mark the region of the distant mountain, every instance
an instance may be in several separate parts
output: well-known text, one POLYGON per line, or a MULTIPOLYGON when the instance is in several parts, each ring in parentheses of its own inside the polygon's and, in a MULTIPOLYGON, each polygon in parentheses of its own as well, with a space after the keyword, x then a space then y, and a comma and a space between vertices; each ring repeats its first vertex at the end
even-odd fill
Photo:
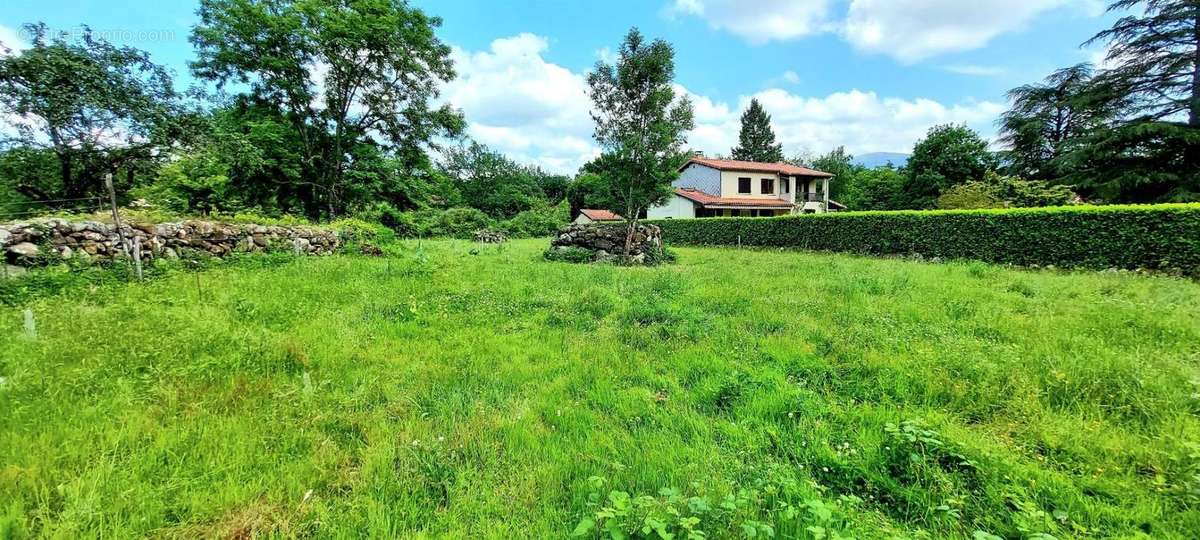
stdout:
POLYGON ((905 165, 910 157, 909 154, 889 152, 875 152, 873 153, 868 153, 856 156, 854 162, 859 165, 868 168, 876 168, 884 166, 890 163, 896 167, 900 167, 905 165))

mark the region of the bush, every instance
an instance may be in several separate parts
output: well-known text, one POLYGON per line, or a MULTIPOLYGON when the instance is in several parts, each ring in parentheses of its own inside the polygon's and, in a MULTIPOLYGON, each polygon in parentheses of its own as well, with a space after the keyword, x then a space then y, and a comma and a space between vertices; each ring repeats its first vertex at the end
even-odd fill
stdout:
POLYGON ((593 251, 584 248, 572 246, 567 247, 549 248, 542 254, 546 260, 559 262, 578 263, 587 263, 592 261, 595 255, 593 251))
POLYGON ((665 242, 689 245, 739 245, 795 248, 869 254, 892 254, 975 260, 1020 265, 1052 265, 1060 267, 1178 269, 1193 275, 1200 275, 1200 204, 1097 206, 977 210, 870 212, 837 213, 767 218, 660 220, 649 222, 661 226, 665 242))
POLYGON ((475 232, 481 229, 493 227, 492 219, 486 214, 478 209, 462 207, 448 209, 440 213, 433 227, 429 232, 428 236, 443 236, 464 239, 472 239, 475 232))
POLYGON ((329 226, 339 232, 344 245, 348 248, 356 247, 365 244, 379 245, 393 242, 396 237, 395 232, 389 228, 379 224, 352 218, 346 218, 332 222, 329 226))
POLYGON ((555 206, 544 205, 528 210, 522 211, 511 218, 500 223, 499 228, 513 237, 523 238, 544 237, 552 236, 560 229, 569 223, 569 203, 565 201, 555 206))

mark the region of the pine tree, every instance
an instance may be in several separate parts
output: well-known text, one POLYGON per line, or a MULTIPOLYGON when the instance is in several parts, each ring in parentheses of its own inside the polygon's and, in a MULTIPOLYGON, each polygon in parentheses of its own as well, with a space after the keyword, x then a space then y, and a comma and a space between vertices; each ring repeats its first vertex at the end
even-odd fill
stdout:
POLYGON ((768 163, 775 163, 783 160, 782 145, 775 142, 775 135, 770 124, 771 118, 756 99, 752 99, 748 109, 744 112, 741 118, 741 128, 739 136, 739 145, 732 150, 732 159, 768 163))
POLYGON ((1142 14, 1122 17, 1109 29, 1098 34, 1084 45, 1105 42, 1109 45, 1107 61, 1115 66, 1104 75, 1106 81, 1123 92, 1139 98, 1137 110, 1150 118, 1158 120, 1185 113, 1189 127, 1200 127, 1200 45, 1200 3, 1195 0, 1118 0, 1109 5, 1110 12, 1131 10, 1141 6, 1142 14))
POLYGON ((1077 151, 1065 156, 1065 165, 1074 169, 1077 183, 1093 183, 1092 192, 1106 199, 1118 201, 1183 201, 1200 200, 1200 3, 1196 0, 1117 0, 1110 4, 1109 11, 1118 12, 1141 8, 1141 13, 1123 16, 1109 29, 1098 34, 1088 44, 1103 42, 1108 44, 1107 62, 1115 66, 1098 77, 1098 90, 1114 99, 1131 99, 1124 121, 1111 128, 1094 130, 1077 151))

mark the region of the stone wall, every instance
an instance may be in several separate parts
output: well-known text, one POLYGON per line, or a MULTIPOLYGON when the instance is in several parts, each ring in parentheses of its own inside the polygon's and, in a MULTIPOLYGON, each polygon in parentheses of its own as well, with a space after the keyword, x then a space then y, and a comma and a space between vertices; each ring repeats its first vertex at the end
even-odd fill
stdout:
MULTIPOLYGON (((139 240, 143 259, 152 259, 157 257, 176 258, 189 251, 201 252, 220 257, 231 253, 260 251, 268 248, 291 249, 308 254, 321 255, 332 253, 341 243, 335 231, 313 227, 228 224, 205 221, 185 221, 169 223, 149 224, 123 224, 122 231, 131 246, 135 238, 139 240)), ((51 218, 0 224, 0 248, 9 264, 28 266, 47 256, 56 256, 64 258, 111 259, 124 256, 121 239, 114 225, 91 221, 74 221, 51 218)))
MULTIPOLYGON (((561 230, 551 243, 551 249, 581 248, 594 252, 593 260, 600 261, 608 260, 623 254, 627 230, 624 224, 573 224, 561 230)), ((656 225, 637 225, 631 255, 634 263, 640 264, 644 261, 648 252, 662 250, 662 230, 656 225)))

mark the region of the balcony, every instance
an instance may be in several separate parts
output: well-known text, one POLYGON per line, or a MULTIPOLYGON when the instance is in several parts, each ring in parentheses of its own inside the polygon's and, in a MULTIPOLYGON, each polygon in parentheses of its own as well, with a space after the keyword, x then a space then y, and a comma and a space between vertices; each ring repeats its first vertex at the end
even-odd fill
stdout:
POLYGON ((804 193, 798 193, 796 196, 796 202, 824 202, 824 193, 812 193, 806 192, 804 193))

